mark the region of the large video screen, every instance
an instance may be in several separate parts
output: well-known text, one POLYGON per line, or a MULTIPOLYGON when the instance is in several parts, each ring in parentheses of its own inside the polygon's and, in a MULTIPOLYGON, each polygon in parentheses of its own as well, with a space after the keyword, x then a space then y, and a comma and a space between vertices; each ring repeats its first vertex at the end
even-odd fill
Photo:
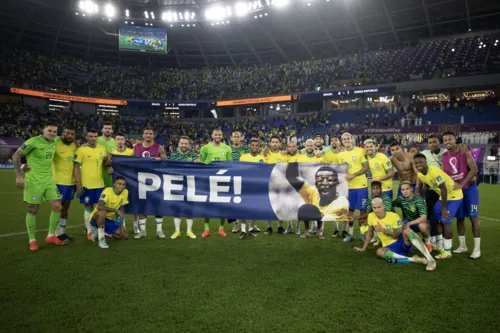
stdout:
POLYGON ((167 53, 167 37, 165 29, 159 28, 153 28, 134 26, 121 26, 119 33, 119 46, 120 50, 126 50, 146 52, 152 52, 167 53))

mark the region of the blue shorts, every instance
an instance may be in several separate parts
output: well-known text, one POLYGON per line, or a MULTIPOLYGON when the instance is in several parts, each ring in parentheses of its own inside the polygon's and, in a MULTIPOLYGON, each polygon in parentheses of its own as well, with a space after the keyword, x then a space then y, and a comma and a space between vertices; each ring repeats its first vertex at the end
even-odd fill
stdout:
POLYGON ((477 184, 471 184, 468 188, 463 190, 463 201, 461 206, 458 212, 456 217, 460 219, 469 218, 478 218, 479 199, 479 195, 478 188, 477 184))
POLYGON ((434 206, 432 214, 434 220, 440 221, 443 223, 451 223, 457 214, 462 204, 463 200, 459 199, 460 200, 449 200, 447 203, 447 209, 450 213, 450 218, 446 219, 443 219, 441 215, 442 204, 442 200, 438 200, 434 206))
POLYGON ((368 188, 361 188, 359 189, 349 189, 348 192, 349 209, 352 210, 366 210, 367 206, 368 194, 368 188))
MULTIPOLYGON (((417 233, 421 232, 419 226, 419 224, 413 224, 415 225, 411 225, 410 228, 412 230, 417 233)), ((412 221, 404 221, 405 222, 403 222, 405 226, 407 224, 412 221)))
POLYGON ((76 186, 74 185, 57 185, 57 187, 61 195, 61 200, 62 202, 69 201, 73 200, 76 186))
POLYGON ((403 236, 401 234, 397 241, 393 243, 386 247, 385 248, 397 254, 405 256, 412 251, 413 246, 411 245, 413 244, 407 245, 405 244, 403 236))
POLYGON ((386 190, 388 191, 383 191, 382 194, 388 196, 392 201, 393 199, 393 190, 386 190))
MULTIPOLYGON (((111 235, 115 233, 120 227, 120 223, 119 225, 116 221, 106 218, 105 221, 105 231, 106 233, 111 235)), ((93 217, 90 222, 92 226, 98 227, 96 222, 93 217)))
POLYGON ((97 204, 102 193, 104 189, 105 188, 99 188, 97 189, 87 189, 84 194, 80 197, 80 203, 88 205, 93 204, 97 204))
MULTIPOLYGON (((399 185, 398 190, 398 197, 400 196, 404 196, 403 195, 401 191, 401 185, 399 185)), ((414 193, 416 189, 416 184, 411 184, 411 186, 413 190, 414 193)))

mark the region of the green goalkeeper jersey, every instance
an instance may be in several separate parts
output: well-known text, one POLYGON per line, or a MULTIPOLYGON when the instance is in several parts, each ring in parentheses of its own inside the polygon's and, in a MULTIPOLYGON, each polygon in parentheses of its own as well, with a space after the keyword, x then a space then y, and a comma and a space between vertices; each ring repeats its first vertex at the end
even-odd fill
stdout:
POLYGON ((248 153, 250 153, 250 149, 246 146, 242 146, 238 147, 231 147, 232 153, 232 161, 240 161, 241 155, 248 153))
POLYGON ((45 183, 52 180, 52 164, 56 148, 56 144, 60 137, 58 137, 53 141, 49 141, 41 135, 28 139, 19 149, 19 151, 26 156, 28 166, 30 167, 30 171, 25 176, 27 180, 39 183, 45 183))
POLYGON ((196 153, 189 151, 188 152, 184 154, 178 151, 170 155, 169 160, 184 161, 189 161, 191 162, 196 160, 197 158, 198 160, 198 156, 196 153))
POLYGON ((200 161, 206 164, 209 164, 213 162, 222 161, 232 161, 232 152, 231 147, 223 143, 220 143, 219 146, 214 146, 213 143, 208 143, 201 148, 200 153, 200 161))

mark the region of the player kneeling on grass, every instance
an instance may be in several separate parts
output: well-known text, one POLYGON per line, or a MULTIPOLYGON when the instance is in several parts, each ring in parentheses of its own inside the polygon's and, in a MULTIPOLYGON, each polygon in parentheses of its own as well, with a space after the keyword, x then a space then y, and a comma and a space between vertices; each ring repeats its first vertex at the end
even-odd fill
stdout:
POLYGON ((407 263, 411 262, 427 264, 426 270, 431 271, 435 270, 436 266, 436 262, 432 257, 419 236, 410 228, 402 229, 402 223, 399 217, 396 213, 386 212, 383 200, 379 198, 375 198, 372 202, 372 206, 373 212, 368 215, 368 225, 369 227, 364 244, 363 248, 355 247, 354 250, 361 252, 365 251, 369 245, 374 231, 377 232, 383 247, 377 249, 377 256, 385 259, 392 263, 407 263), (405 256, 412 251, 414 245, 426 258, 421 258, 417 256, 411 257, 405 256))
POLYGON ((400 189, 403 195, 396 198, 393 202, 393 207, 401 207, 404 220, 404 224, 405 228, 410 228, 415 232, 421 232, 424 243, 430 253, 432 250, 432 246, 430 240, 430 224, 427 218, 427 208, 425 200, 421 197, 414 194, 411 182, 407 181, 403 181, 400 185, 400 189))
POLYGON ((128 234, 124 224, 122 222, 125 216, 123 209, 128 203, 128 191, 126 188, 126 182, 124 177, 118 176, 115 180, 113 186, 104 189, 99 199, 98 203, 89 217, 92 228, 92 233, 91 240, 94 241, 98 237, 99 242, 98 244, 100 248, 110 248, 106 242, 105 237, 106 234, 113 235, 114 238, 118 239, 127 238, 128 234))

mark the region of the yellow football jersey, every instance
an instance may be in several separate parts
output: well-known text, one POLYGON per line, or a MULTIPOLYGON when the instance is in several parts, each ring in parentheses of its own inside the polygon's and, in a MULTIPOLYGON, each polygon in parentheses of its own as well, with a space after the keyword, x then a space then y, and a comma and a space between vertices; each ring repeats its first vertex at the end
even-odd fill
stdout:
MULTIPOLYGON (((117 195, 112 187, 109 187, 104 189, 98 201, 102 201, 105 203, 105 207, 113 209, 118 210, 123 206, 128 205, 128 190, 124 189, 120 195, 117 195)), ((114 221, 117 217, 116 213, 112 212, 108 212, 106 215, 106 218, 114 221)), ((98 209, 97 204, 89 216, 89 221, 91 220, 98 209)))
POLYGON ((298 152, 294 154, 296 155, 291 155, 289 154, 285 156, 286 159, 284 160, 288 163, 297 163, 299 158, 302 155, 298 152))
POLYGON ((117 147, 117 149, 113 150, 111 154, 113 155, 128 156, 133 156, 134 152, 133 149, 127 148, 122 152, 119 152, 117 147))
POLYGON ((70 186, 75 185, 74 172, 74 162, 78 146, 74 141, 68 145, 64 143, 61 138, 61 140, 57 141, 56 146, 55 154, 53 160, 53 165, 52 170, 53 178, 56 184, 70 186))
POLYGON ((324 163, 335 164, 341 164, 343 163, 340 157, 332 151, 330 149, 323 157, 323 161, 324 163))
POLYGON ((266 164, 270 164, 285 163, 287 159, 286 155, 284 155, 280 152, 282 151, 275 152, 269 151, 266 157, 265 162, 266 164))
POLYGON ((418 177, 423 183, 427 185, 433 190, 440 195, 441 200, 441 189, 438 187, 444 182, 448 193, 447 198, 449 200, 459 200, 463 198, 463 193, 461 189, 457 190, 453 189, 455 183, 452 178, 441 169, 437 167, 433 166, 428 166, 428 171, 426 175, 424 175, 420 172, 418 173, 418 177))
MULTIPOLYGON (((398 214, 391 212, 385 212, 385 216, 381 219, 376 216, 374 212, 373 212, 368 215, 367 222, 369 226, 375 227, 379 222, 383 228, 391 232, 400 229, 402 226, 402 222, 398 214)), ((397 239, 387 235, 379 231, 378 236, 382 243, 382 247, 386 247, 393 243, 397 241, 397 239)))
POLYGON ((76 157, 75 162, 81 165, 81 176, 82 186, 88 189, 92 189, 103 188, 104 184, 102 172, 103 162, 108 154, 105 146, 98 145, 94 148, 89 146, 85 146, 78 148, 76 152, 77 156, 76 157))
MULTIPOLYGON (((393 168, 392 164, 389 158, 383 153, 377 152, 374 157, 367 156, 371 174, 372 174, 372 178, 380 179, 386 176, 388 171, 393 168)), ((392 190, 393 186, 392 178, 382 182, 382 191, 387 191, 392 190)))
POLYGON ((310 157, 306 154, 300 154, 297 160, 298 163, 320 163, 323 161, 323 157, 318 157, 315 155, 312 157, 310 157))
MULTIPOLYGON (((342 163, 348 163, 348 173, 353 174, 359 171, 363 168, 363 163, 367 162, 364 149, 355 146, 352 150, 345 150, 341 151, 338 155, 341 159, 342 163)), ((362 174, 350 180, 348 184, 350 189, 367 188, 367 179, 366 174, 362 174)))
POLYGON ((265 162, 265 157, 261 154, 259 152, 259 154, 255 156, 250 153, 246 153, 242 155, 241 156, 239 161, 242 162, 244 162, 259 163, 264 164, 265 162))
POLYGON ((340 196, 335 200, 329 204, 325 206, 320 206, 320 195, 318 189, 309 185, 305 183, 298 192, 306 204, 311 204, 315 206, 320 210, 323 215, 323 221, 347 221, 347 216, 349 212, 349 204, 348 200, 344 196, 340 196))

